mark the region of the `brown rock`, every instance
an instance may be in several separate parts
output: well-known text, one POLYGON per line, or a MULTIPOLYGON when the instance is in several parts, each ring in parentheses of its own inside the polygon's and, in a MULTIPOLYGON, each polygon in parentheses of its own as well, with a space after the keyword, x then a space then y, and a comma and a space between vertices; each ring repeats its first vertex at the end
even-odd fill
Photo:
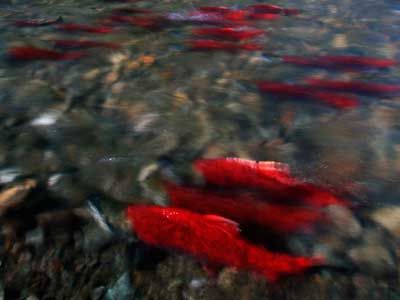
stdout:
POLYGON ((336 205, 332 205, 327 208, 326 212, 329 217, 331 221, 331 229, 334 230, 335 234, 341 237, 352 238, 359 237, 362 231, 361 225, 359 222, 348 208, 336 205))
POLYGON ((400 207, 398 206, 387 206, 389 207, 384 207, 379 209, 375 211, 371 214, 371 218, 377 223, 384 227, 385 228, 392 234, 397 238, 400 239, 400 207))
POLYGON ((29 179, 22 183, 13 187, 9 188, 5 190, 0 193, 0 216, 3 216, 11 209, 17 208, 19 206, 24 202, 27 196, 33 188, 34 189, 37 185, 37 181, 29 179))

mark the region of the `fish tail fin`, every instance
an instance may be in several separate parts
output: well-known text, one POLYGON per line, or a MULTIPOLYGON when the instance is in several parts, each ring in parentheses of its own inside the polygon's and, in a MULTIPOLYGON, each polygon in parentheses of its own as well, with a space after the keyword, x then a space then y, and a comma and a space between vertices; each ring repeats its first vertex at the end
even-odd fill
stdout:
POLYGON ((74 52, 69 52, 64 54, 61 58, 61 60, 74 60, 79 59, 88 55, 88 53, 81 51, 72 51, 74 52))
POLYGON ((251 51, 255 51, 262 50, 262 46, 258 44, 243 44, 242 46, 241 44, 241 49, 251 51))

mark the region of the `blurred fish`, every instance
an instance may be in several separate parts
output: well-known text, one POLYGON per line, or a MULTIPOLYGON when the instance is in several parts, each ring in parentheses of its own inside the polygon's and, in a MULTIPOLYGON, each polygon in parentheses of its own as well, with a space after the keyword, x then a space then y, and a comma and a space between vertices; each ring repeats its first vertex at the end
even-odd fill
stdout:
POLYGON ((232 11, 231 9, 225 6, 200 6, 202 7, 198 7, 197 10, 204 12, 220 13, 224 14, 232 11))
POLYGON ((199 25, 205 25, 228 26, 243 26, 249 24, 246 20, 246 15, 243 14, 246 12, 239 12, 235 11, 227 13, 207 12, 197 10, 187 13, 171 13, 166 16, 168 20, 178 25, 180 24, 185 25, 185 24, 192 25, 194 24, 199 25))
POLYGON ((62 17, 58 17, 57 19, 45 19, 27 20, 19 20, 14 22, 13 24, 18 27, 37 27, 50 25, 58 23, 63 21, 62 17))
POLYGON ((112 15, 100 23, 104 24, 108 26, 113 25, 117 23, 127 24, 143 28, 155 30, 160 29, 167 26, 171 24, 167 18, 161 15, 154 15, 136 16, 116 15, 112 15))
POLYGON ((135 17, 134 20, 132 20, 130 24, 140 27, 144 28, 157 30, 165 26, 166 26, 167 23, 165 18, 160 16, 155 16, 153 17, 135 17))
POLYGON ((256 5, 251 5, 247 7, 247 10, 253 13, 258 14, 277 14, 292 15, 296 15, 300 14, 300 10, 292 8, 284 8, 280 6, 268 4, 254 4, 256 5))
POLYGON ((99 41, 85 40, 65 40, 58 39, 51 41, 53 42, 55 47, 63 48, 66 49, 87 48, 101 48, 116 49, 120 48, 120 45, 116 43, 99 41))
POLYGON ((20 47, 13 47, 8 49, 7 55, 9 59, 18 61, 41 60, 72 60, 81 58, 88 55, 87 53, 74 51, 75 52, 68 52, 64 53, 46 49, 33 47, 29 46, 24 46, 20 47))
POLYGON ((248 15, 248 19, 253 20, 261 20, 272 21, 280 19, 282 17, 278 14, 266 13, 252 13, 248 15))
POLYGON ((197 10, 187 13, 171 13, 163 15, 157 14, 152 14, 129 16, 122 14, 115 14, 100 22, 105 25, 109 25, 113 22, 129 24, 151 29, 169 26, 196 25, 205 25, 228 26, 242 26, 247 25, 246 18, 243 11, 234 11, 227 13, 207 12, 197 10))
POLYGON ((131 205, 126 209, 127 218, 132 222, 132 230, 138 235, 139 239, 150 245, 179 250, 191 255, 199 259, 204 260, 211 264, 229 266, 240 269, 252 271, 261 275, 272 281, 286 275, 302 273, 311 267, 323 264, 323 259, 291 256, 286 254, 271 252, 263 248, 254 245, 241 238, 237 224, 230 220, 214 215, 203 215, 176 208, 169 208, 154 206, 131 205))
POLYGON ((112 15, 101 21, 101 24, 108 26, 112 26, 115 23, 123 23, 128 24, 131 22, 132 16, 120 15, 112 15))
POLYGON ((231 52, 242 51, 240 50, 249 51, 258 51, 262 49, 262 46, 258 44, 250 43, 243 44, 239 44, 231 42, 225 42, 213 40, 206 40, 200 39, 202 40, 192 40, 188 42, 190 50, 205 51, 214 51, 219 50, 231 52))
POLYGON ((290 175, 289 166, 283 163, 280 163, 264 161, 259 162, 240 158, 217 158, 213 159, 198 159, 193 164, 194 169, 202 175, 207 183, 210 184, 224 187, 265 188, 272 188, 276 189, 275 186, 280 187, 283 189, 289 185, 294 185, 298 182, 290 175))
POLYGON ((346 92, 360 93, 371 94, 392 94, 400 92, 400 85, 387 84, 370 82, 358 81, 331 80, 323 79, 311 78, 306 80, 306 83, 311 86, 317 88, 346 92))
POLYGON ((227 7, 221 6, 205 6, 201 7, 199 7, 196 11, 189 14, 190 16, 193 15, 202 15, 200 14, 210 15, 221 16, 219 17, 226 19, 224 20, 237 21, 245 21, 247 17, 248 13, 246 10, 235 9, 231 9, 227 7))
POLYGON ((216 28, 201 28, 193 30, 193 34, 199 36, 208 36, 226 39, 235 40, 244 40, 253 38, 259 36, 264 35, 265 31, 254 28, 244 27, 218 27, 216 28))
POLYGON ((277 94, 290 97, 294 97, 307 98, 319 101, 319 102, 324 103, 339 109, 351 109, 356 107, 359 105, 359 101, 356 97, 332 92, 328 92, 317 90, 312 86, 306 85, 290 84, 277 82, 267 81, 262 81, 257 84, 260 91, 267 93, 277 94))
POLYGON ((104 26, 95 26, 83 24, 69 23, 67 24, 62 24, 57 26, 58 29, 71 32, 83 32, 101 34, 105 34, 110 33, 114 30, 110 27, 104 26))
POLYGON ((265 161, 255 161, 237 158, 217 158, 213 159, 200 159, 195 161, 193 165, 195 170, 203 176, 207 184, 221 187, 234 188, 241 188, 259 190, 265 193, 269 199, 278 199, 282 201, 291 201, 297 203, 301 202, 316 208, 332 205, 336 205, 349 206, 348 201, 338 197, 325 188, 297 179, 290 172, 288 165, 281 163, 265 161))
POLYGON ((256 224, 266 229, 285 234, 293 232, 298 232, 310 229, 314 225, 318 222, 326 220, 324 214, 314 208, 290 205, 272 204, 267 202, 268 196, 264 194, 246 193, 241 193, 236 190, 223 191, 180 186, 170 183, 166 183, 166 189, 172 206, 184 208, 193 211, 204 214, 216 214, 233 220, 241 224, 256 224))
POLYGON ((113 25, 116 23, 129 24, 141 27, 147 28, 158 27, 162 27, 163 25, 167 25, 168 21, 167 19, 162 16, 157 15, 135 16, 117 15, 113 15, 109 17, 102 21, 102 24, 104 24, 108 26, 113 25))
POLYGON ((222 14, 225 19, 231 21, 240 22, 244 22, 246 19, 247 21, 248 13, 249 12, 242 10, 232 10, 232 11, 222 14))
POLYGON ((379 69, 386 68, 398 65, 400 63, 396 60, 362 56, 353 56, 349 55, 339 56, 332 56, 327 55, 327 56, 304 57, 302 56, 283 56, 282 61, 286 63, 298 65, 303 66, 307 66, 323 68, 354 69, 372 68, 379 69))
POLYGON ((152 11, 147 9, 139 8, 127 7, 123 7, 121 8, 117 8, 112 10, 111 13, 114 14, 147 14, 152 13, 152 11))

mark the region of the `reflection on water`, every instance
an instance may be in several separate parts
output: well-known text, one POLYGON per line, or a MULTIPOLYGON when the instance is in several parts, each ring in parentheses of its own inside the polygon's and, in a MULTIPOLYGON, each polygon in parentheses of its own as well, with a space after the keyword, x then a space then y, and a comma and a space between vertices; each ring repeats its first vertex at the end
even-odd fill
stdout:
POLYGON ((198 6, 225 6, 241 10, 254 3, 250 1, 161 1, 41 1, 3 0, 0 4, 0 159, 0 213, 3 235, 1 242, 4 280, 0 286, 7 299, 46 299, 58 294, 61 298, 118 299, 181 299, 295 299, 395 299, 399 298, 397 257, 400 232, 399 198, 400 142, 400 108, 398 91, 385 92, 350 90, 358 102, 349 109, 331 102, 333 92, 348 96, 349 90, 301 90, 307 82, 317 79, 398 85, 400 66, 351 68, 332 63, 332 56, 360 56, 399 61, 399 4, 395 1, 328 0, 320 1, 295 0, 279 2, 282 7, 300 9, 300 14, 283 13, 277 18, 260 13, 249 21, 237 13, 229 15, 229 27, 241 22, 239 31, 200 31, 218 25, 219 18, 193 14, 198 6), (300 278, 288 278, 278 288, 246 272, 225 268, 210 275, 191 257, 140 244, 130 232, 123 216, 127 203, 153 203, 166 205, 170 202, 162 186, 165 180, 181 184, 201 184, 190 165, 196 158, 235 157, 288 163, 295 177, 333 191, 352 201, 352 209, 332 208, 327 212, 334 221, 331 227, 284 236, 261 238, 280 250, 308 256, 319 254, 329 257, 330 266, 300 278), (60 55, 40 53, 51 60, 11 61, 7 55, 8 49, 22 46, 48 49, 60 55), (321 67, 286 63, 281 58, 288 56, 312 58, 326 57, 321 67), (59 26, 72 23, 112 29, 110 33, 99 33, 85 27, 75 31, 60 30, 59 26), (256 84, 260 81, 288 84, 279 90, 260 92, 256 84), (65 53, 86 53, 79 59, 65 59, 65 53), (157 12, 156 17, 149 17, 148 10, 157 12), (200 38, 205 40, 201 45, 192 43, 200 38), (252 38, 235 42, 247 34, 252 38), (250 34, 242 26, 252 27, 250 34), (117 10, 127 7, 139 10, 117 10))

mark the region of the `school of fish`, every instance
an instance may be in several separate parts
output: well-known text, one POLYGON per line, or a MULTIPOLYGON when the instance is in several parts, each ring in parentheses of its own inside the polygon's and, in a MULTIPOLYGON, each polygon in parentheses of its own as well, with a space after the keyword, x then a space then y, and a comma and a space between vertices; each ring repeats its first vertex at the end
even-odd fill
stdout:
MULTIPOLYGON (((277 5, 262 3, 245 6, 241 8, 233 8, 225 6, 201 6, 185 12, 172 12, 164 13, 134 6, 130 3, 138 1, 112 1, 126 3, 130 5, 113 9, 105 16, 93 24, 66 23, 61 17, 56 19, 18 20, 14 21, 12 25, 19 27, 38 27, 48 26, 55 30, 63 31, 72 34, 76 33, 102 35, 110 34, 131 27, 142 28, 146 30, 161 30, 168 27, 199 26, 191 30, 192 38, 186 41, 187 50, 208 52, 221 51, 233 53, 241 51, 261 51, 265 49, 259 40, 269 33, 261 27, 264 21, 274 21, 287 17, 295 17, 303 12, 299 9, 282 7, 277 5)), ((362 103, 358 95, 369 96, 373 95, 389 97, 400 93, 400 85, 394 84, 359 81, 343 81, 334 79, 318 78, 310 78, 298 83, 294 83, 253 80, 261 93, 271 95, 285 99, 308 99, 338 109, 354 109, 362 103)), ((66 40, 48 40, 49 48, 39 48, 32 46, 11 47, 8 51, 7 56, 10 60, 17 61, 46 60, 61 61, 82 59, 92 54, 86 51, 91 48, 100 48, 114 50, 122 47, 117 43, 86 39, 68 39, 66 40)), ((398 66, 399 62, 393 59, 350 55, 333 55, 309 56, 285 55, 277 58, 279 62, 300 67, 322 68, 345 72, 360 72, 371 69, 379 70, 398 66)))
POLYGON ((312 267, 325 265, 324 257, 302 257, 268 251, 264 246, 250 242, 240 231, 241 226, 254 225, 266 231, 272 231, 284 236, 297 232, 308 232, 319 224, 329 224, 330 220, 323 210, 328 206, 333 205, 349 207, 351 203, 327 189, 299 179, 293 176, 286 164, 274 162, 259 162, 237 158, 197 159, 193 164, 194 171, 199 173, 206 183, 202 186, 183 186, 170 182, 165 182, 165 187, 170 203, 170 207, 135 205, 129 206, 126 213, 133 230, 141 240, 151 245, 181 251, 193 256, 203 263, 218 266, 229 266, 251 271, 264 277, 270 281, 275 281, 285 276, 301 273, 312 267))

